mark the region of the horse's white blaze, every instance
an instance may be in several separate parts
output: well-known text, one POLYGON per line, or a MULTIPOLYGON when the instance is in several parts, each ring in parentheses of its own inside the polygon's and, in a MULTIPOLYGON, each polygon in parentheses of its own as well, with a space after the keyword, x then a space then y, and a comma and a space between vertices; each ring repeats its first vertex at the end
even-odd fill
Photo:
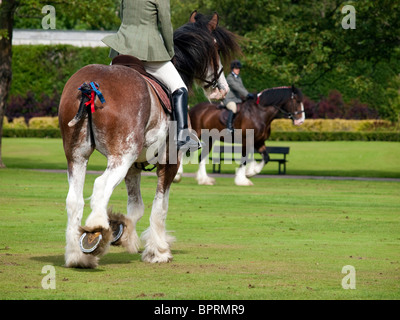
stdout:
POLYGON ((304 106, 302 102, 301 105, 302 117, 299 119, 294 120, 294 124, 297 126, 299 126, 303 124, 305 120, 304 106))

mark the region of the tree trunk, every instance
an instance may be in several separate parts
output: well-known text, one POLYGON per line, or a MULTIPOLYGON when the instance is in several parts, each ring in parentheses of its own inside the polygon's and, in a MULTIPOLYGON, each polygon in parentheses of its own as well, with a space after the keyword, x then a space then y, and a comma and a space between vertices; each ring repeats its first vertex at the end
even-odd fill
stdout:
POLYGON ((12 35, 14 18, 14 14, 17 4, 17 0, 2 0, 0 3, 0 168, 4 168, 5 166, 2 160, 1 145, 2 147, 3 121, 5 113, 5 105, 11 83, 12 75, 11 63, 12 59, 12 35))

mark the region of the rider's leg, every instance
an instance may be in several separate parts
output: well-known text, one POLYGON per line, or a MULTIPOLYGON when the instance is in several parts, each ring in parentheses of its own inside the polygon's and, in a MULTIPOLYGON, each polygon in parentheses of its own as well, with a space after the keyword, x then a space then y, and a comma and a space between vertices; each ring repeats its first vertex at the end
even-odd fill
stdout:
POLYGON ((237 110, 237 106, 235 102, 231 101, 226 106, 229 111, 228 119, 227 122, 227 126, 228 130, 232 133, 234 132, 233 121, 234 118, 236 114, 237 110))
POLYGON ((188 127, 188 92, 186 86, 172 62, 163 62, 159 63, 155 62, 148 62, 144 63, 146 71, 158 79, 166 85, 172 94, 172 98, 174 119, 177 123, 177 146, 178 150, 187 150, 189 149, 193 151, 200 148, 199 142, 190 138, 188 127))

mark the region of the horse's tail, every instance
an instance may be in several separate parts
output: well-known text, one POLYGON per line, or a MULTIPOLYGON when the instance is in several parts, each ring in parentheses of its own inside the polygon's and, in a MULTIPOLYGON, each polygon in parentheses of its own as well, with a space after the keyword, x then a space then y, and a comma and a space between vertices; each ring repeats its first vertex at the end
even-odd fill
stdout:
POLYGON ((84 90, 90 91, 90 87, 88 84, 84 83, 79 89, 81 91, 82 91, 81 99, 78 111, 74 118, 68 123, 68 126, 71 127, 75 126, 88 112, 87 113, 87 108, 84 107, 88 105, 86 104, 90 101, 91 97, 84 93, 84 90))
POLYGON ((95 87, 91 85, 84 83, 78 90, 82 92, 81 99, 78 111, 74 118, 68 123, 68 126, 71 127, 75 126, 87 113, 88 119, 90 135, 91 144, 94 149, 95 147, 95 143, 93 127, 92 118, 92 112, 94 112, 94 101, 96 94, 101 95, 101 99, 103 103, 103 98, 100 92, 94 94, 93 90, 97 89, 98 85, 95 87))

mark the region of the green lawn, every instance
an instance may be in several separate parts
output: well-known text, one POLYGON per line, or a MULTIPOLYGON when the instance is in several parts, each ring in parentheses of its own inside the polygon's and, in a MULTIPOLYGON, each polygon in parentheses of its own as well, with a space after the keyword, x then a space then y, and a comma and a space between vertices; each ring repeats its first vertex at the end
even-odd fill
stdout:
MULTIPOLYGON (((8 168, 0 171, 0 299, 308 299, 400 299, 400 183, 375 181, 341 181, 294 179, 253 179, 254 187, 235 187, 231 178, 218 178, 217 186, 198 186, 194 178, 186 178, 179 184, 174 184, 171 191, 167 227, 177 239, 173 247, 174 260, 170 263, 152 265, 141 262, 139 254, 131 255, 118 248, 111 248, 96 270, 65 269, 63 259, 67 218, 65 203, 68 187, 65 173, 46 173, 29 170, 27 168, 65 168, 60 140, 4 139, 3 157, 8 168), (42 268, 47 265, 54 265, 56 273, 56 290, 42 289, 42 268), (341 272, 345 265, 352 265, 356 271, 356 290, 344 290, 341 285, 344 276, 341 272)), ((332 153, 326 153, 328 143, 283 143, 291 147, 289 174, 297 167, 298 173, 313 172, 295 161, 300 155, 299 150, 322 150, 317 159, 329 164, 332 153)), ((139 233, 148 227, 149 215, 156 186, 156 177, 146 175, 142 180, 142 192, 146 208, 145 215, 138 225, 139 233)), ((116 188, 110 203, 116 211, 126 212, 126 191, 123 183, 116 188)), ((389 162, 374 168, 375 176, 387 176, 398 177, 398 170, 389 162)), ((398 144, 378 143, 380 150, 386 154, 398 153, 398 144)), ((83 196, 90 197, 96 175, 88 174, 83 196)), ((91 161, 91 169, 101 169, 104 162, 100 156, 91 161)), ((364 147, 364 143, 353 143, 351 150, 375 148, 375 143, 364 147)), ((347 143, 334 143, 330 145, 336 150, 347 143)), ((328 167, 318 164, 318 175, 328 167)), ((87 199, 84 216, 90 213, 89 203, 87 199)), ((352 175, 343 168, 337 171, 352 175)), ((360 171, 368 172, 368 168, 361 167, 360 171)), ((340 168, 339 164, 330 166, 340 168)))
MULTIPOLYGON (((344 141, 330 142, 270 142, 266 145, 275 146, 290 146, 290 152, 288 156, 287 174, 294 175, 351 176, 358 177, 379 177, 400 178, 400 142, 348 142, 344 141)), ((66 162, 61 139, 43 139, 3 138, 3 160, 8 168, 66 169, 66 162)), ((106 166, 105 158, 96 151, 89 160, 88 170, 103 170, 106 166)), ((275 174, 279 171, 277 163, 272 162, 264 167, 262 174, 275 174)), ((222 173, 234 173, 237 165, 233 164, 222 165, 222 173)), ((185 172, 193 172, 197 171, 197 165, 190 164, 185 166, 185 172)), ((213 165, 209 164, 208 168, 209 173, 213 165)))

